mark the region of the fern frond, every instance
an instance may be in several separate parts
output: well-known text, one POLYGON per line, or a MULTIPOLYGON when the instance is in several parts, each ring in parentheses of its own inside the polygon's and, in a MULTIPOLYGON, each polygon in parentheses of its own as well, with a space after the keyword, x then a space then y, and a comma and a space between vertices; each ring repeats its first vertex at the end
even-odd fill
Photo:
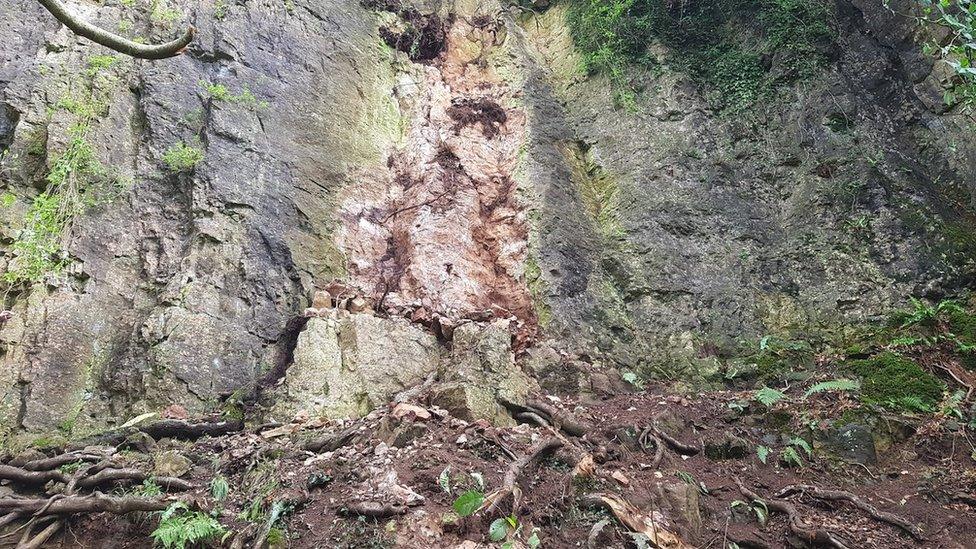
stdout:
POLYGON ((860 388, 860 384, 858 381, 846 379, 837 379, 818 383, 809 388, 804 395, 804 399, 814 394, 827 391, 855 391, 860 388))

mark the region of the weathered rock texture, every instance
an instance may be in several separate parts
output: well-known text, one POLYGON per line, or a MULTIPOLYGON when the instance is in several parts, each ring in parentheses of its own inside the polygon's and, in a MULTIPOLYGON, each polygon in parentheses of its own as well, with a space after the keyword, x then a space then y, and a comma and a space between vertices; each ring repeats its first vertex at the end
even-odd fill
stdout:
MULTIPOLYGON (((807 336, 878 316, 913 295, 938 298, 974 281, 971 191, 976 159, 970 119, 947 113, 937 99, 941 82, 915 42, 912 26, 871 1, 838 2, 836 58, 820 79, 802 85, 795 103, 770 106, 762 125, 716 116, 687 76, 669 67, 646 77, 635 110, 616 109, 606 80, 580 74, 561 2, 541 13, 519 15, 492 2, 450 2, 422 5, 346 0, 226 3, 166 1, 150 16, 148 3, 71 1, 71 8, 106 28, 155 39, 171 37, 188 17, 199 35, 184 56, 156 63, 120 59, 105 66, 92 56, 111 53, 69 34, 31 0, 0 1, 0 151, 8 151, 3 163, 2 264, 10 270, 30 205, 45 186, 45 175, 71 142, 71 127, 82 123, 111 191, 76 215, 62 242, 67 264, 59 273, 6 289, 5 305, 14 315, 0 329, 0 424, 11 430, 81 429, 179 402, 191 412, 207 410, 291 357, 297 323, 316 286, 343 277, 372 296, 380 314, 421 308, 447 317, 515 318, 523 339, 540 325, 555 345, 631 368, 651 368, 669 375, 702 376, 742 341, 768 334, 807 336), (201 149, 204 159, 192 169, 174 171, 162 158, 178 143, 201 149)), ((321 339, 317 353, 345 354, 341 327, 314 320, 298 340, 321 339)), ((386 333, 387 319, 342 320, 392 338, 399 332, 427 353, 431 338, 403 325, 386 333)), ((459 381, 505 345, 460 360, 459 381)), ((313 389, 298 370, 285 383, 313 389)))

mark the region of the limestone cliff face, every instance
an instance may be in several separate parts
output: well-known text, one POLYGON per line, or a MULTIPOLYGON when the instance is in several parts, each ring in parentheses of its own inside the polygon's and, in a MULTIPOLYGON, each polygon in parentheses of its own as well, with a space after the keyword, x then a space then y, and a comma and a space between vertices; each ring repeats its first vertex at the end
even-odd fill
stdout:
POLYGON ((942 111, 938 76, 918 48, 910 25, 871 1, 838 1, 831 63, 817 79, 796 86, 795 100, 767 106, 760 123, 717 114, 687 75, 666 65, 642 78, 634 109, 616 108, 606 79, 581 73, 562 2, 534 12, 469 1, 431 3, 277 0, 239 2, 71 3, 72 8, 105 28, 151 39, 170 37, 187 20, 198 28, 198 37, 183 56, 155 63, 105 57, 111 53, 69 34, 31 0, 0 0, 0 151, 6 151, 2 171, 2 261, 10 280, 3 305, 13 313, 0 329, 0 424, 11 430, 94 427, 175 402, 200 413, 287 364, 314 291, 338 277, 368 297, 380 315, 486 320, 511 317, 519 351, 540 343, 626 366, 700 378, 740 341, 768 334, 807 336, 876 317, 913 295, 939 298, 974 281, 971 193, 976 159, 971 119, 942 111), (26 268, 39 197, 52 197, 52 173, 85 144, 93 157, 56 190, 78 197, 40 275, 26 268))

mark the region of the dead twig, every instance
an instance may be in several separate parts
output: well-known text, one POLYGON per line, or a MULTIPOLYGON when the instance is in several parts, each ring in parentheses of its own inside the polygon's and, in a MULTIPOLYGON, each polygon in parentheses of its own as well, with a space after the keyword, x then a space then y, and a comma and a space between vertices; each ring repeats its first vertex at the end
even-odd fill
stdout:
POLYGON ((890 524, 902 530, 918 541, 925 541, 924 535, 919 527, 898 516, 888 512, 882 511, 862 500, 852 493, 840 490, 827 490, 811 485, 789 485, 776 493, 775 497, 782 498, 795 493, 807 494, 817 499, 832 501, 847 501, 876 520, 890 524))

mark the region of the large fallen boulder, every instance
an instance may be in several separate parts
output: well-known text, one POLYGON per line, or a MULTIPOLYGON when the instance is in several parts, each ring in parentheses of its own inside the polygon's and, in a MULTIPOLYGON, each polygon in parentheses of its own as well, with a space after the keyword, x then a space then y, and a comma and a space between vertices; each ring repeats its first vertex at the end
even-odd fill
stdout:
POLYGON ((357 418, 387 402, 398 392, 422 382, 439 365, 439 344, 433 335, 403 319, 353 313, 335 318, 312 318, 299 336, 292 364, 289 368, 272 410, 280 420, 302 411, 328 418, 357 418))

